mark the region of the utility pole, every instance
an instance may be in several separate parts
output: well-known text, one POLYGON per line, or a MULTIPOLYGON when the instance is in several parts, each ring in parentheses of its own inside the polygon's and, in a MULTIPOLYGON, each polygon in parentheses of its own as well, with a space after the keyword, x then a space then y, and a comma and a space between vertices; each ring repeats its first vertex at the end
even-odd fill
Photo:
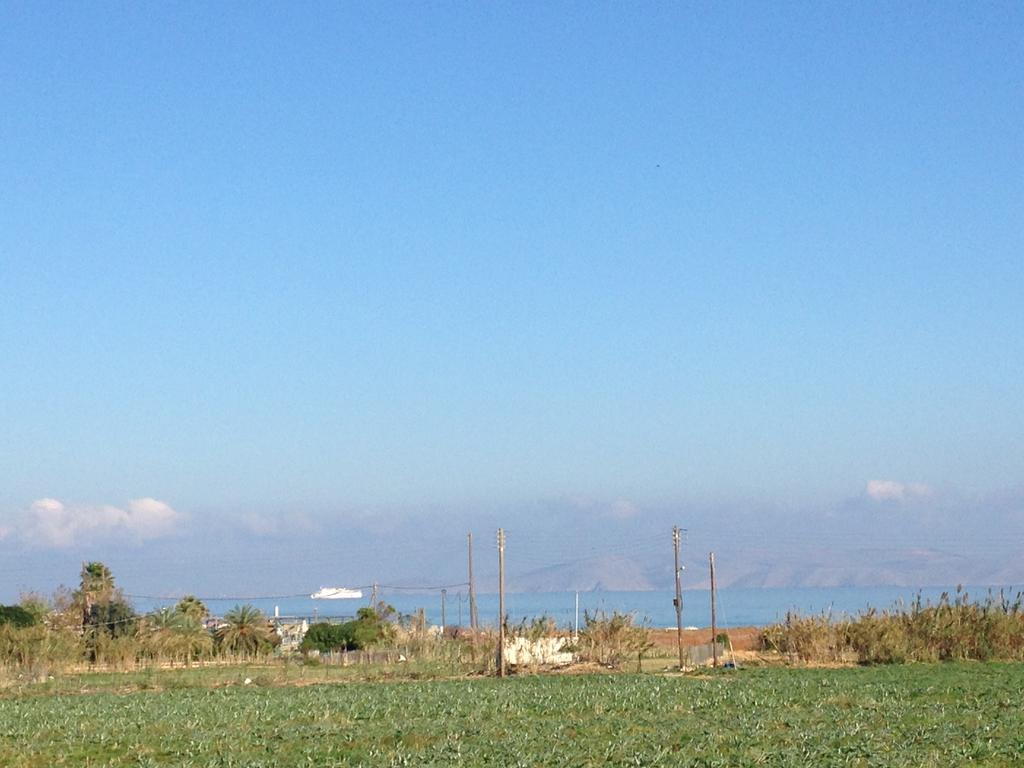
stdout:
POLYGON ((443 588, 441 590, 441 632, 443 636, 446 624, 446 598, 447 590, 443 588))
POLYGON ((505 534, 503 528, 498 528, 497 538, 499 565, 499 623, 498 656, 498 677, 506 677, 506 667, 504 650, 505 640, 505 579, 504 566, 505 534))
POLYGON ((478 629, 479 623, 475 591, 474 577, 473 572, 473 556, 472 552, 473 538, 472 532, 467 533, 468 573, 468 589, 469 609, 470 627, 474 632, 478 629))
POLYGON ((370 605, 375 611, 378 601, 378 583, 374 582, 372 586, 372 590, 371 594, 370 605))
POLYGON ((681 671, 684 666, 684 660, 682 636, 682 615, 683 609, 681 585, 681 577, 680 554, 681 533, 679 527, 675 526, 672 533, 674 553, 675 593, 674 604, 676 612, 677 624, 677 645, 679 665, 681 671))
POLYGON ((710 579, 710 594, 711 616, 712 642, 713 667, 717 668, 718 664, 717 634, 716 613, 716 593, 715 570, 715 561, 714 552, 709 552, 710 579))
POLYGON ((575 610, 574 633, 574 640, 578 639, 579 627, 579 593, 580 592, 576 591, 575 596, 575 610))

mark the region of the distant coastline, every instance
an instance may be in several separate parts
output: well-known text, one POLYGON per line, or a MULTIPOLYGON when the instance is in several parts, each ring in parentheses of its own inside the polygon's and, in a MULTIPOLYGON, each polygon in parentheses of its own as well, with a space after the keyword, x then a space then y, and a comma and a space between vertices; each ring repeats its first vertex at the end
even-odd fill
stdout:
MULTIPOLYGON (((956 584, 918 587, 890 586, 860 587, 780 587, 726 588, 719 590, 718 622, 721 627, 766 626, 784 619, 788 610, 806 614, 854 615, 871 607, 882 610, 911 603, 919 594, 923 600, 935 602, 944 592, 956 594, 956 584)), ((676 625, 671 590, 590 590, 579 592, 579 621, 583 623, 586 612, 627 613, 652 627, 662 628, 676 625)), ((577 619, 575 609, 576 590, 570 591, 509 592, 506 596, 507 611, 512 622, 544 616, 550 617, 560 626, 573 626, 577 619)), ((248 600, 266 614, 310 618, 340 618, 353 616, 368 600, 312 600, 308 598, 266 599, 248 600)), ((411 614, 422 608, 430 624, 441 624, 441 598, 439 593, 390 593, 383 591, 379 596, 402 613, 411 614)), ((704 627, 710 624, 710 597, 707 589, 683 589, 684 625, 704 627)), ((468 623, 468 599, 464 591, 447 590, 445 616, 448 626, 468 623)), ((497 621, 497 594, 483 592, 477 594, 481 623, 492 625, 497 621)), ((997 594, 1001 588, 1011 598, 1018 589, 1011 585, 984 585, 963 587, 974 599, 982 599, 991 591, 997 594)), ((146 611, 172 604, 176 598, 136 599, 136 610, 146 611)), ((237 604, 240 600, 208 598, 206 602, 214 613, 222 613, 237 604)))

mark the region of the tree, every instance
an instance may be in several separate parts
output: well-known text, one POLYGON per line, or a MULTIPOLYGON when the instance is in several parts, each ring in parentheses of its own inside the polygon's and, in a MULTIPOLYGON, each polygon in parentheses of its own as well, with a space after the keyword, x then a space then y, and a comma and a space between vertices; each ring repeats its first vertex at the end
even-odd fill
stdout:
POLYGON ((133 634, 135 630, 138 617, 130 603, 123 596, 117 595, 106 602, 94 604, 86 616, 85 627, 86 634, 93 632, 99 632, 114 637, 121 637, 133 634))
POLYGON ((358 610, 356 620, 352 622, 347 622, 344 626, 348 627, 351 637, 351 648, 360 649, 379 644, 393 638, 395 633, 395 628, 390 619, 396 615, 395 609, 389 604, 382 602, 374 607, 363 607, 358 610))
POLYGON ((139 638, 147 654, 156 658, 179 659, 187 663, 210 654, 213 648, 213 638, 199 621, 174 609, 165 608, 147 615, 139 624, 139 638))
POLYGON ((302 650, 317 650, 324 652, 339 650, 360 650, 390 640, 394 635, 394 626, 390 620, 396 613, 394 607, 382 602, 375 607, 364 607, 359 609, 355 619, 341 624, 317 623, 310 627, 301 645, 302 650))
POLYGON ((95 661, 97 657, 96 651, 100 636, 111 638, 125 637, 134 633, 137 617, 131 605, 116 586, 111 571, 101 562, 94 561, 83 564, 79 588, 74 594, 74 602, 81 610, 83 633, 86 639, 87 654, 90 661, 95 661))
POLYGON ((33 613, 21 606, 8 606, 0 605, 0 625, 8 624, 16 628, 23 628, 31 626, 37 623, 37 618, 33 613))
POLYGON ((87 614, 94 604, 109 601, 115 589, 114 579, 110 570, 103 563, 96 561, 84 563, 80 576, 80 588, 76 595, 83 605, 83 615, 87 614))
POLYGON ((220 648, 225 651, 246 656, 253 656, 268 652, 278 639, 271 626, 261 612, 253 606, 248 604, 235 607, 224 615, 225 624, 217 631, 217 639, 220 648))
POLYGON ((188 663, 195 659, 200 659, 212 655, 214 643, 212 635, 201 623, 188 616, 184 616, 176 629, 176 649, 188 663))
POLYGON ((138 636, 147 654, 154 657, 171 656, 174 650, 174 633, 181 620, 181 616, 171 609, 163 608, 144 617, 138 624, 138 636))
POLYGON ((177 602, 174 610, 178 613, 200 623, 209 616, 209 610, 201 600, 193 595, 186 595, 177 602))
POLYGON ((53 610, 53 606, 39 593, 23 593, 20 597, 19 603, 20 607, 32 615, 35 623, 42 623, 52 616, 53 610))
POLYGON ((344 624, 333 624, 326 622, 319 622, 311 625, 303 638, 299 649, 303 651, 316 650, 324 653, 339 650, 347 650, 351 634, 347 632, 344 624))

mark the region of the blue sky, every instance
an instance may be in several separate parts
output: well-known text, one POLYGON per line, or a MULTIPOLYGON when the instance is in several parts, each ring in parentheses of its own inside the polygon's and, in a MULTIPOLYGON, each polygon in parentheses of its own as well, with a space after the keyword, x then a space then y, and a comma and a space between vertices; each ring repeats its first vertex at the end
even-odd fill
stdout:
POLYGON ((1024 11, 1019 4, 553 4, 93 5, 25 3, 0 8, 0 509, 8 541, 31 540, 38 500, 58 500, 83 531, 149 525, 130 511, 168 505, 192 528, 256 516, 270 526, 296 515, 345 522, 356 514, 444 516, 446 510, 519 511, 558 500, 661 509, 789 508, 811 520, 886 481, 979 499, 1021 487, 1024 449, 1024 259, 1024 11))

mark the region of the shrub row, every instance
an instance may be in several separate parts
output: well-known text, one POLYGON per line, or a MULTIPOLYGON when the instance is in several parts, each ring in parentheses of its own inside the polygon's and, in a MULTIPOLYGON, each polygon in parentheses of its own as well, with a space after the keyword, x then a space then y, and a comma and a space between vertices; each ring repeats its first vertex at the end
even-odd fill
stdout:
POLYGON ((953 596, 945 592, 936 603, 924 602, 919 595, 909 606, 896 606, 888 610, 870 609, 854 617, 804 616, 794 613, 787 614, 785 621, 766 628, 762 634, 762 648, 786 654, 793 660, 818 663, 853 661, 868 664, 970 660, 1024 660, 1024 595, 1019 593, 1012 601, 1002 593, 989 593, 983 601, 972 600, 966 591, 959 588, 953 596))

